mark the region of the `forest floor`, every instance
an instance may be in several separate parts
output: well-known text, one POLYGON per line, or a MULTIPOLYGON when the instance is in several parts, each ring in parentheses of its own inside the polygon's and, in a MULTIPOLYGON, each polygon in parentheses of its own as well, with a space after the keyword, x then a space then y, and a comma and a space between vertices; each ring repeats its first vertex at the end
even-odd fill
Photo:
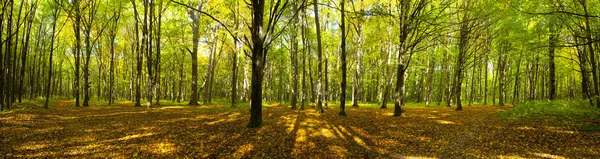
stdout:
MULTIPOLYGON (((320 114, 310 107, 304 111, 290 110, 289 106, 266 105, 263 110, 263 127, 259 129, 245 128, 249 117, 248 107, 231 108, 227 105, 195 106, 160 106, 149 110, 145 108, 133 107, 131 103, 122 103, 118 106, 105 106, 73 107, 73 100, 61 100, 48 110, 32 106, 27 109, 18 109, 7 112, 0 113, 0 157, 17 158, 62 158, 66 157, 87 158, 177 158, 327 158, 524 158, 600 158, 600 131, 580 131, 574 123, 549 123, 538 120, 515 122, 500 119, 497 114, 511 107, 479 106, 468 106, 462 111, 456 111, 452 108, 440 107, 406 107, 403 117, 392 117, 393 108, 381 109, 370 107, 347 107, 347 117, 337 116, 339 110, 336 105, 327 109, 324 114, 320 114)), ((22 108, 29 107, 23 103, 22 108)))

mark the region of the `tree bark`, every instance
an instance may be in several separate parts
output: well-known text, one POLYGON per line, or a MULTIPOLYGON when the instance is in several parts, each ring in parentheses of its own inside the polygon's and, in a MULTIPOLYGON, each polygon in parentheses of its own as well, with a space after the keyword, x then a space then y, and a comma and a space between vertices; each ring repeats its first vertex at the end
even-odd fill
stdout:
POLYGON ((319 19, 318 7, 317 2, 318 4, 318 0, 315 0, 313 4, 314 4, 315 21, 317 33, 317 45, 318 69, 317 90, 316 89, 317 95, 316 94, 317 102, 317 111, 318 113, 322 113, 324 112, 322 102, 322 82, 323 76, 322 78, 323 68, 322 50, 321 37, 321 31, 319 19))
POLYGON ((341 86, 340 105, 340 110, 339 115, 342 116, 346 116, 345 108, 346 94, 347 75, 346 70, 347 70, 346 53, 346 35, 345 14, 345 5, 344 0, 340 0, 341 6, 341 27, 340 25, 341 33, 341 55, 342 64, 341 68, 342 76, 341 86))

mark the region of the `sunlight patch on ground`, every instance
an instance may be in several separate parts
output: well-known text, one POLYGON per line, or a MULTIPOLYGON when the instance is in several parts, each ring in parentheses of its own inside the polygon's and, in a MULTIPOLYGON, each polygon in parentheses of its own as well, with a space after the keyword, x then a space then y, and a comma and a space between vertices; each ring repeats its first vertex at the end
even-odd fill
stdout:
POLYGON ((241 146, 235 151, 234 156, 238 158, 241 158, 242 157, 253 149, 254 147, 253 145, 249 143, 250 144, 246 144, 241 146))
POLYGON ((340 130, 342 132, 349 136, 352 136, 350 132, 344 127, 342 126, 338 126, 338 127, 340 130))
POLYGON ((570 134, 575 134, 578 132, 567 130, 565 130, 561 128, 557 127, 549 126, 545 126, 547 127, 543 127, 547 130, 551 132, 557 133, 570 134))
POLYGON ((436 159, 438 158, 432 157, 416 156, 401 156, 397 155, 395 156, 394 157, 394 158, 409 159, 436 159))
POLYGON ((354 136, 353 138, 356 143, 365 148, 369 150, 371 149, 367 146, 367 145, 362 139, 357 136, 354 136))
POLYGON ((155 108, 160 110, 171 109, 182 109, 189 108, 189 106, 166 106, 157 108, 155 108))
POLYGON ((69 141, 76 142, 90 142, 95 141, 95 136, 93 135, 84 135, 86 136, 74 137, 70 139, 69 140, 69 141))
POLYGON ((320 132, 322 136, 329 138, 335 138, 335 136, 331 131, 330 129, 324 129, 322 128, 320 132))
POLYGON ((288 134, 292 132, 296 126, 296 122, 298 117, 298 115, 289 115, 285 116, 282 116, 278 122, 278 124, 284 125, 286 128, 286 133, 288 133, 288 134))
POLYGON ((530 153, 533 155, 544 158, 559 159, 566 159, 565 157, 561 156, 555 155, 544 153, 530 153))
POLYGON ((40 133, 46 133, 50 132, 63 130, 64 128, 60 126, 54 126, 56 127, 52 127, 41 129, 36 130, 33 132, 40 133))
POLYGON ((41 149, 49 147, 49 145, 44 143, 29 142, 19 147, 21 148, 18 149, 23 150, 34 150, 41 149))
POLYGON ((346 139, 345 135, 336 127, 334 125, 333 129, 336 134, 343 139, 346 139))
POLYGON ((427 142, 431 140, 431 138, 427 137, 420 136, 420 137, 415 138, 420 141, 424 141, 427 142))
POLYGON ((239 113, 234 113, 229 115, 228 116, 227 118, 223 118, 215 121, 210 122, 206 122, 207 125, 213 125, 221 123, 226 123, 234 121, 235 121, 239 118, 235 118, 241 114, 239 113))
POLYGON ((303 142, 307 141, 307 139, 306 130, 304 129, 299 129, 296 134, 296 142, 303 142))
POLYGON ((364 137, 371 138, 376 137, 374 136, 373 136, 366 132, 364 129, 353 126, 350 127, 350 128, 359 135, 364 137))
POLYGON ((115 139, 104 141, 105 142, 122 141, 133 139, 139 138, 146 137, 154 135, 154 133, 146 133, 144 134, 140 134, 130 135, 116 139, 115 139))
POLYGON ((435 120, 437 123, 446 125, 451 124, 452 125, 457 124, 455 122, 443 120, 435 120))
POLYGON ((535 130, 535 128, 527 126, 520 126, 522 127, 517 127, 518 130, 535 130))
POLYGON ((318 127, 316 126, 321 125, 322 122, 318 120, 309 118, 310 119, 307 119, 301 123, 301 126, 318 127))
POLYGON ((341 146, 335 145, 330 145, 326 147, 330 150, 330 151, 335 152, 336 155, 342 158, 345 158, 347 156, 348 152, 349 151, 345 148, 341 146))
POLYGON ((132 112, 123 112, 111 113, 105 114, 91 115, 87 116, 90 117, 98 117, 113 116, 123 115, 138 114, 143 114, 148 112, 144 111, 139 111, 135 112, 136 111, 132 112))
POLYGON ((64 120, 76 119, 78 117, 70 117, 66 116, 52 115, 48 115, 46 116, 54 118, 64 120))
POLYGON ((502 159, 527 159, 524 157, 513 155, 500 155, 498 156, 497 157, 497 158, 502 159))

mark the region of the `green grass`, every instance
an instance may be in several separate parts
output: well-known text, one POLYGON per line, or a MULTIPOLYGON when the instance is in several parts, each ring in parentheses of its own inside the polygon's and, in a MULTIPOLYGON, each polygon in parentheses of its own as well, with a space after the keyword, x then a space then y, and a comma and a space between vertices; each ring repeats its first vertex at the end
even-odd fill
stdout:
POLYGON ((600 125, 582 125, 581 127, 580 125, 580 130, 583 131, 599 132, 600 132, 600 125))
POLYGON ((500 118, 511 121, 534 120, 541 120, 551 122, 576 123, 587 121, 597 121, 600 117, 600 109, 590 106, 588 102, 584 100, 577 100, 563 101, 557 100, 559 101, 533 101, 517 104, 513 108, 503 112, 500 114, 500 118))

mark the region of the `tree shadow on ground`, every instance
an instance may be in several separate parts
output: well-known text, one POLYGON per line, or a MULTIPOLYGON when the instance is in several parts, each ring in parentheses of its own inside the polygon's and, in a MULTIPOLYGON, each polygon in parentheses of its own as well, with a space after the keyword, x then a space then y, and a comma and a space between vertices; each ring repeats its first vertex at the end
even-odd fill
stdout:
POLYGON ((202 158, 254 158, 258 157, 281 158, 305 158, 309 157, 326 158, 404 158, 408 157, 455 158, 588 158, 600 157, 600 142, 594 139, 600 138, 600 132, 582 132, 565 127, 538 124, 534 125, 509 123, 495 117, 496 113, 509 108, 483 107, 468 107, 463 111, 455 111, 450 108, 433 107, 423 108, 407 108, 403 117, 392 117, 392 109, 348 108, 346 117, 338 116, 337 106, 333 105, 323 113, 318 113, 314 110, 291 110, 286 106, 273 105, 265 107, 263 112, 264 126, 259 129, 250 129, 245 127, 249 118, 248 108, 242 107, 225 109, 226 105, 190 106, 172 106, 164 105, 150 109, 122 105, 108 107, 96 106, 75 108, 69 106, 69 101, 59 101, 59 105, 48 110, 38 109, 0 114, 0 155, 8 158, 19 157, 32 158, 49 157, 53 158, 72 157, 109 157, 172 158, 179 157, 202 158))

